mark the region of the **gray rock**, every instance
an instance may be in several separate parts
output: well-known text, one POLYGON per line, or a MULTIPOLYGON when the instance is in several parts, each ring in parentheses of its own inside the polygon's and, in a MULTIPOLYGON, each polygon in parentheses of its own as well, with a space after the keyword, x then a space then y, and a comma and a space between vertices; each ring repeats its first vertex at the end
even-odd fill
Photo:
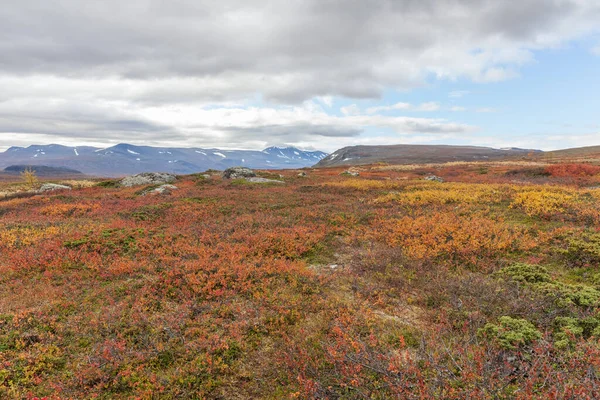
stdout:
POLYGON ((275 183, 284 184, 285 182, 277 180, 269 179, 258 177, 249 177, 244 179, 246 180, 246 181, 254 183, 275 183))
POLYGON ((306 172, 301 172, 296 176, 301 177, 307 177, 307 176, 306 172))
POLYGON ((356 177, 360 175, 359 172, 350 170, 348 170, 343 172, 339 175, 350 176, 356 177))
POLYGON ((431 181, 433 181, 443 183, 444 181, 444 179, 435 175, 431 175, 426 177, 425 176, 424 180, 431 181))
POLYGON ((223 177, 227 179, 233 179, 246 178, 255 177, 256 175, 253 170, 250 169, 245 167, 233 167, 226 169, 223 173, 223 177))
POLYGON ((176 181, 176 176, 171 174, 165 173, 142 173, 131 176, 125 178, 120 181, 120 185, 125 187, 129 187, 143 185, 147 185, 168 184, 172 183, 176 181))
POLYGON ((172 194, 170 193, 174 190, 178 190, 178 187, 170 184, 165 184, 147 192, 146 194, 161 195, 159 194, 165 195, 172 194))
POLYGON ((47 192, 61 190, 72 190, 72 188, 68 186, 64 185, 50 183, 46 183, 41 186, 38 191, 41 192, 47 192))

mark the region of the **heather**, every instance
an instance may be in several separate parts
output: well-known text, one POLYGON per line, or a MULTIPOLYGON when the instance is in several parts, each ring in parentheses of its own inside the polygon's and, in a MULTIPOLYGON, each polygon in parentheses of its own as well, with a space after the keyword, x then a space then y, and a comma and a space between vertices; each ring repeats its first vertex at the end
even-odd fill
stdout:
MULTIPOLYGON (((301 177, 296 169, 262 175, 284 181, 275 185, 223 179, 217 174, 179 176, 171 193, 152 195, 150 186, 122 187, 112 181, 82 184, 70 190, 0 200, 0 398, 216 398, 329 398, 333 399, 442 398, 599 398, 600 339, 600 189, 594 189, 600 180, 595 166, 572 164, 535 167, 496 163, 395 168, 391 166, 360 167, 358 176, 341 175, 343 168, 310 169, 301 177), (423 181, 432 172, 444 178, 444 183, 423 181)), ((16 183, 2 183, 8 192, 16 183)))

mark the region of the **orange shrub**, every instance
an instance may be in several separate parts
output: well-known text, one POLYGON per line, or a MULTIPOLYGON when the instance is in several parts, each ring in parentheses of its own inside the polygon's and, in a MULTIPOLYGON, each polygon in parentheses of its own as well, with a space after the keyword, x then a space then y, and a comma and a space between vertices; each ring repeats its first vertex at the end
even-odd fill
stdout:
POLYGON ((503 253, 528 250, 536 247, 541 240, 532 236, 528 229, 520 226, 512 226, 500 219, 495 220, 471 215, 459 215, 453 212, 444 211, 413 217, 406 216, 399 219, 389 219, 379 220, 380 229, 378 233, 389 245, 401 247, 406 255, 411 258, 421 260, 434 260, 458 266, 462 263, 473 265, 485 264, 486 260, 503 253))
POLYGON ((546 167, 544 170, 552 176, 557 177, 579 177, 592 176, 600 174, 600 166, 593 165, 587 164, 554 164, 546 167))

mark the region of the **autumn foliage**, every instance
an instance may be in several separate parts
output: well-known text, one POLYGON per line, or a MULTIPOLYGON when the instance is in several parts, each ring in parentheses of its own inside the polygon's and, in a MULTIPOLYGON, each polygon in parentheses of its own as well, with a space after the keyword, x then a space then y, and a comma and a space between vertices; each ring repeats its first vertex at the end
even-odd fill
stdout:
POLYGON ((450 165, 415 168, 361 167, 359 177, 342 176, 340 169, 311 170, 301 179, 296 171, 284 171, 285 185, 267 186, 194 176, 180 177, 171 195, 143 195, 144 188, 119 188, 112 184, 86 185, 69 192, 0 201, 0 399, 140 398, 347 398, 452 399, 475 398, 600 398, 600 210, 596 176, 591 166, 550 165, 547 174, 524 182, 523 173, 507 174, 521 165, 450 165), (425 182, 422 177, 432 172, 444 177, 445 183, 425 182))
POLYGON ((600 166, 589 164, 562 164, 556 164, 550 165, 546 167, 545 171, 552 176, 557 177, 579 177, 592 176, 600 174, 600 166))

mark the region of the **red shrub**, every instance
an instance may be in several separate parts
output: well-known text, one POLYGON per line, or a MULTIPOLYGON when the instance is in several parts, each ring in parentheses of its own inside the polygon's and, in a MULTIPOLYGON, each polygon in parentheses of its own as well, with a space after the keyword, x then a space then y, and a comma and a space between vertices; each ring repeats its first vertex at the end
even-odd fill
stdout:
POLYGON ((593 176, 600 173, 600 166, 593 165, 587 164, 554 164, 546 167, 545 172, 549 174, 554 177, 576 177, 593 176))

